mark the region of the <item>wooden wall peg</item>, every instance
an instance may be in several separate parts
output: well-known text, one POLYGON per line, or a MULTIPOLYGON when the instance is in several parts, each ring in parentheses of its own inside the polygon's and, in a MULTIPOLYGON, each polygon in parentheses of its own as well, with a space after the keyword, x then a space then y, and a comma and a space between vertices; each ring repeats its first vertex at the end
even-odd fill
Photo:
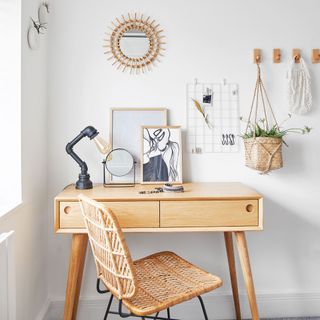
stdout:
POLYGON ((312 63, 320 63, 320 49, 313 49, 312 52, 312 63))
POLYGON ((281 49, 280 49, 276 48, 278 49, 273 49, 273 62, 276 63, 280 63, 281 61, 281 49))
POLYGON ((301 53, 300 49, 293 49, 292 52, 292 57, 294 58, 295 62, 296 63, 300 63, 301 53))
POLYGON ((261 61, 261 50, 259 49, 254 49, 253 54, 253 62, 256 63, 260 63, 261 61))

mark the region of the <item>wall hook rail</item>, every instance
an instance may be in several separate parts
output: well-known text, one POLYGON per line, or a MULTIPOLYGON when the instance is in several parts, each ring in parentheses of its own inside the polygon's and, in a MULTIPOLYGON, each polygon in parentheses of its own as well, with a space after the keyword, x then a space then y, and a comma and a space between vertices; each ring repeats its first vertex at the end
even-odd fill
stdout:
POLYGON ((280 63, 281 61, 281 49, 277 48, 275 49, 273 49, 273 62, 276 63, 280 63))
POLYGON ((292 52, 292 56, 295 61, 295 63, 300 63, 301 55, 301 50, 299 49, 293 49, 292 52))
POLYGON ((260 63, 261 63, 261 49, 256 48, 256 49, 253 50, 253 62, 257 64, 260 63))
MULTIPOLYGON (((282 54, 282 50, 279 48, 274 48, 272 57, 273 63, 281 63, 283 58, 282 54)), ((313 48, 311 54, 311 63, 316 64, 320 63, 320 48, 313 48)), ((260 48, 257 48, 253 49, 253 63, 257 64, 261 63, 262 59, 261 49, 260 48)), ((292 49, 292 59, 294 59, 295 63, 300 63, 301 61, 302 54, 301 53, 301 49, 297 48, 293 48, 295 49, 292 49)))
POLYGON ((312 63, 320 63, 320 49, 313 49, 312 52, 312 63))

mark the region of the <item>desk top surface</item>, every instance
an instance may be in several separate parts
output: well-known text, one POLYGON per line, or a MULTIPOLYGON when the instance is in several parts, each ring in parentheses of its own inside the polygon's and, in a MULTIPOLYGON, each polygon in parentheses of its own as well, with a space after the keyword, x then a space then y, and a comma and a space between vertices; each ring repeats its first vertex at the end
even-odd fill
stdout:
POLYGON ((154 190, 155 187, 161 187, 161 185, 142 185, 138 184, 134 187, 105 187, 101 184, 94 185, 93 189, 85 190, 79 190, 75 189, 75 185, 69 185, 59 194, 55 198, 56 201, 77 201, 78 194, 83 194, 96 200, 101 201, 172 201, 205 200, 234 200, 257 199, 261 199, 263 196, 253 189, 239 182, 222 182, 202 183, 184 183, 183 185, 186 192, 180 193, 166 193, 141 194, 138 192, 143 191, 154 190))

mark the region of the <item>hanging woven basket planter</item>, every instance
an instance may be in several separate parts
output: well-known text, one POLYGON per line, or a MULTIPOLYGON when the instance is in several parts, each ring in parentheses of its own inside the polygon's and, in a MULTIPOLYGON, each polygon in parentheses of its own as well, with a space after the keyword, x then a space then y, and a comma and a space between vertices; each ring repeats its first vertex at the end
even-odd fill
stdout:
POLYGON ((258 137, 254 138, 250 138, 244 139, 245 151, 245 160, 246 166, 255 170, 259 171, 263 173, 267 173, 273 170, 279 169, 283 167, 282 150, 282 143, 283 143, 281 138, 263 137, 258 137))
POLYGON ((261 73, 259 64, 257 64, 258 70, 256 84, 249 116, 245 133, 243 136, 245 151, 245 163, 247 167, 258 171, 263 174, 265 174, 273 170, 279 169, 283 167, 282 150, 282 146, 283 142, 281 137, 276 136, 280 130, 268 97, 263 83, 261 77, 261 73), (263 119, 258 120, 259 111, 263 111, 263 119), (274 132, 274 136, 271 134, 274 132))

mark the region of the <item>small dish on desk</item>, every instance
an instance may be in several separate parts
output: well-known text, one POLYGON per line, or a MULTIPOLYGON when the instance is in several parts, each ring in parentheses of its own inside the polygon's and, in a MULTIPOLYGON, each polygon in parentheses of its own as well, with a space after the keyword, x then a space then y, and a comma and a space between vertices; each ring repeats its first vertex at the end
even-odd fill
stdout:
POLYGON ((168 183, 166 183, 163 187, 163 191, 166 192, 184 192, 184 188, 183 185, 175 185, 168 183))

